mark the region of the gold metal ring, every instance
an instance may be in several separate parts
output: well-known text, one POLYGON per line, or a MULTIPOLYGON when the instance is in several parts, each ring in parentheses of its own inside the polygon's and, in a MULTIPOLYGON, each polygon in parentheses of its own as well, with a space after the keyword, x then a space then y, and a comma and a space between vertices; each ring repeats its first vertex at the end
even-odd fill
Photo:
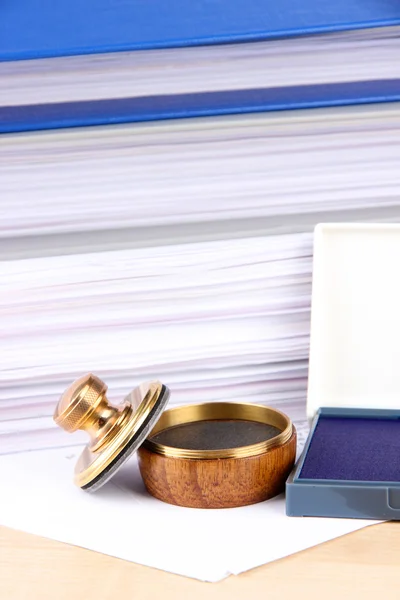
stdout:
POLYGON ((227 402, 210 402, 173 408, 165 411, 160 418, 143 445, 147 450, 164 456, 189 459, 242 458, 262 454, 271 449, 284 444, 292 437, 293 427, 289 418, 278 410, 260 405, 243 403, 227 402), (244 420, 262 423, 273 426, 280 430, 279 435, 258 443, 240 447, 212 450, 186 449, 169 446, 155 442, 151 438, 161 431, 184 424, 199 421, 207 421, 210 420, 244 420))

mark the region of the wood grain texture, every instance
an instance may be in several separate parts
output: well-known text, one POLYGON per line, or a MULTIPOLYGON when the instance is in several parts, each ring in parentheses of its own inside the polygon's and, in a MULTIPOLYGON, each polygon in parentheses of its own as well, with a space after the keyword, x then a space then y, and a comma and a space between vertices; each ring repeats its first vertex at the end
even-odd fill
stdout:
POLYGON ((165 502, 181 506, 197 508, 228 508, 253 504, 273 497, 283 491, 285 482, 293 466, 296 453, 296 433, 294 429, 291 438, 284 444, 257 456, 241 458, 194 460, 164 456, 150 451, 142 447, 138 450, 139 466, 144 483, 150 494, 165 502))
POLYGON ((327 600, 350 599, 375 600, 383 596, 385 600, 399 600, 400 523, 386 523, 369 527, 283 559, 226 579, 218 583, 210 584, 135 564, 81 548, 0 527, 0 598, 6 600, 87 600, 91 599, 102 600, 187 600, 240 600, 257 599, 280 600, 288 598, 299 600, 327 600))

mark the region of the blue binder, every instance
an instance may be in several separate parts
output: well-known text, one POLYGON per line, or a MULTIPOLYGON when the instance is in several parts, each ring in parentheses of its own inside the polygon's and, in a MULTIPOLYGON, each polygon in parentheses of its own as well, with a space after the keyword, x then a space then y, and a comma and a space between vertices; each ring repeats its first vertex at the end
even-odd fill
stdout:
POLYGON ((0 3, 0 60, 12 60, 143 49, 260 40, 277 37, 374 27, 400 24, 400 2, 396 0, 336 0, 332 2, 320 0, 10 0, 0 3))

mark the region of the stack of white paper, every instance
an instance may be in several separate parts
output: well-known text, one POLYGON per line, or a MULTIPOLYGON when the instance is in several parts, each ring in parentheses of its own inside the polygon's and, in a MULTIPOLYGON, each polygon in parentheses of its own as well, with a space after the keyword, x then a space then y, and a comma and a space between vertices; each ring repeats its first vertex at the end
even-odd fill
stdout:
POLYGON ((344 82, 392 79, 400 76, 400 40, 398 27, 348 31, 239 44, 223 44, 145 51, 138 50, 105 54, 73 56, 0 63, 0 78, 3 84, 0 89, 0 106, 104 99, 231 90, 344 82))
POLYGON ((287 410, 294 419, 303 419, 307 366, 311 264, 311 236, 293 235, 67 256, 3 262, 0 303, 1 332, 0 343, 3 358, 0 368, 0 447, 3 452, 78 443, 80 438, 68 439, 52 422, 51 416, 60 393, 76 377, 90 371, 104 378, 109 385, 111 400, 119 401, 140 381, 159 378, 172 389, 171 404, 223 400, 238 400, 267 403, 287 410))
POLYGON ((0 230, 0 254, 17 258, 26 255, 43 255, 169 244, 269 234, 311 231, 316 222, 334 220, 396 221, 399 217, 400 147, 397 142, 400 125, 400 107, 395 103, 386 105, 280 113, 258 114, 209 119, 191 119, 168 122, 85 128, 0 136, 0 152, 6 158, 0 162, 1 213, 0 230))

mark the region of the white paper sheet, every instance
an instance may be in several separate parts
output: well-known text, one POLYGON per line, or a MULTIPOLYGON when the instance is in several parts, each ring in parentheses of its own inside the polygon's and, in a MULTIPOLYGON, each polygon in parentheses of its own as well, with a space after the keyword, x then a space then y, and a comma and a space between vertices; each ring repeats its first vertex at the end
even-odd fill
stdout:
POLYGON ((80 449, 59 449, 1 456, 2 488, 0 496, 0 520, 2 525, 86 548, 123 559, 205 581, 213 582, 289 555, 372 524, 372 521, 336 519, 290 518, 285 516, 284 501, 282 497, 249 507, 221 510, 186 509, 165 504, 149 496, 145 490, 134 458, 117 473, 110 483, 93 495, 74 487, 72 481, 73 469, 80 449))

